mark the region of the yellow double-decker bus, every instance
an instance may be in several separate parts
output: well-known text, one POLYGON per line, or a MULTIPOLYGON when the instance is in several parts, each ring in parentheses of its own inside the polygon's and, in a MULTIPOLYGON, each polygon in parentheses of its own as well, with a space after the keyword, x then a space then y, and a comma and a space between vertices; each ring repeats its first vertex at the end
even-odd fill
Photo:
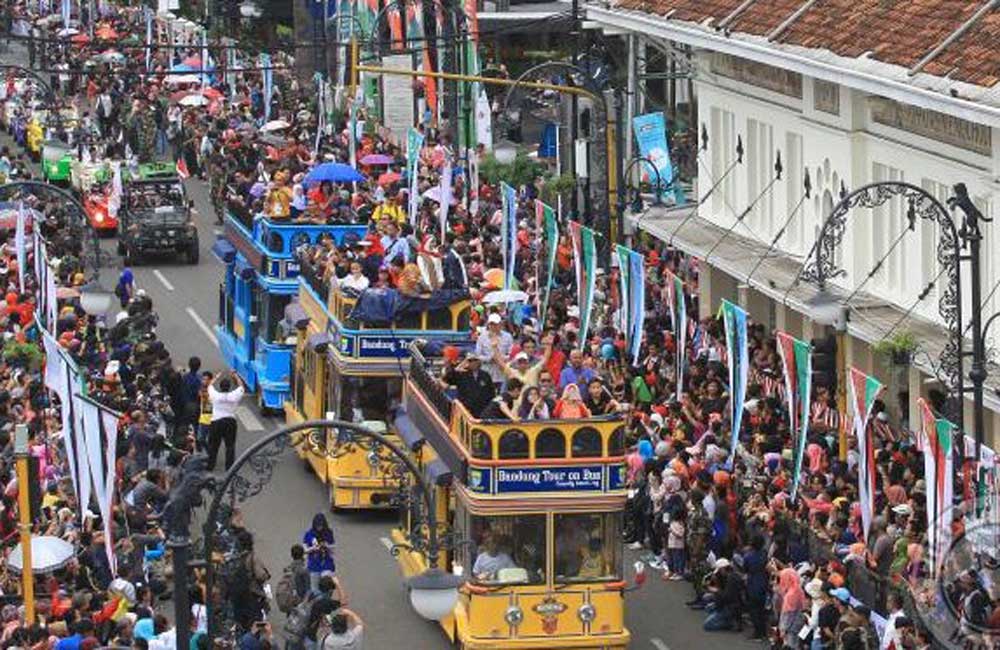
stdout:
MULTIPOLYGON (((623 515, 626 498, 624 454, 625 434, 622 417, 613 416, 573 420, 487 421, 474 419, 456 396, 444 389, 436 370, 417 351, 403 387, 404 409, 397 414, 396 429, 423 437, 429 448, 420 459, 437 492, 438 521, 448 522, 455 540, 439 566, 466 579, 453 615, 440 622, 449 638, 465 650, 559 648, 624 649, 631 638, 624 624, 623 515)), ((400 525, 392 534, 402 572, 409 577, 427 569, 425 557, 411 541, 422 532, 422 517, 403 511, 400 525)))
MULTIPOLYGON (((358 298, 326 284, 303 262, 297 300, 286 308, 285 322, 296 326, 297 332, 289 399, 285 404, 286 421, 290 424, 326 417, 358 422, 380 433, 397 434, 392 426, 395 410, 400 406, 403 377, 410 364, 409 343, 420 340, 439 347, 445 343, 469 341, 470 302, 465 298, 440 309, 411 312, 391 322, 381 323, 361 322, 351 317, 358 298)), ((334 444, 328 437, 339 435, 333 430, 308 437, 305 444, 295 447, 320 480, 328 484, 331 507, 341 509, 384 509, 393 507, 398 479, 386 474, 390 466, 388 452, 359 445, 334 444)), ((400 440, 412 449, 420 444, 417 440, 404 434, 400 440)))

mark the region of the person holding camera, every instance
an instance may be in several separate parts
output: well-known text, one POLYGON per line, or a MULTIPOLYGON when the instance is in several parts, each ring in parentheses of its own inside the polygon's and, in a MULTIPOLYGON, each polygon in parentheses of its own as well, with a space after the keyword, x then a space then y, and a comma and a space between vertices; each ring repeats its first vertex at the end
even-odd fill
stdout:
POLYGON ((220 373, 207 390, 212 409, 207 442, 208 462, 208 471, 214 471, 220 446, 225 442, 225 471, 229 470, 235 461, 237 426, 235 413, 245 393, 245 386, 238 374, 231 372, 220 373))

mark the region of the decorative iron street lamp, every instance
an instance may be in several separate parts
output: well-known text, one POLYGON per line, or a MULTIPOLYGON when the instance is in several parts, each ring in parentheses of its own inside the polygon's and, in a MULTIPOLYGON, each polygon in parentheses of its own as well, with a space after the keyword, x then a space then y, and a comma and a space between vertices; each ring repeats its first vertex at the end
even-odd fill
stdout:
POLYGON ((283 427, 260 439, 239 457, 218 485, 206 469, 207 462, 203 453, 190 457, 183 468, 181 480, 172 492, 164 513, 169 543, 174 550, 175 608, 178 647, 187 647, 190 637, 190 606, 187 599, 190 539, 191 509, 200 504, 202 491, 214 492, 204 526, 204 560, 206 582, 208 626, 210 636, 218 633, 219 614, 214 603, 216 568, 213 557, 218 541, 225 499, 233 503, 259 494, 270 482, 281 456, 290 449, 309 442, 309 434, 337 430, 338 436, 329 436, 324 454, 335 455, 342 446, 357 445, 374 450, 378 448, 388 452, 387 462, 392 464, 392 474, 401 479, 408 474, 412 479, 426 510, 426 539, 413 544, 426 552, 428 569, 408 581, 410 601, 415 611, 423 617, 435 621, 445 617, 455 606, 462 579, 437 567, 445 544, 439 534, 433 486, 426 480, 416 462, 390 438, 355 423, 327 419, 307 421, 283 427), (246 466, 253 472, 250 476, 239 473, 246 466))
POLYGON ((919 187, 908 183, 892 181, 869 184, 844 195, 825 220, 806 262, 792 286, 796 286, 803 279, 816 285, 819 292, 809 301, 814 319, 821 324, 832 325, 846 332, 849 305, 836 299, 827 289, 827 280, 847 274, 836 265, 835 253, 843 240, 849 216, 856 207, 875 208, 895 199, 906 200, 908 227, 913 230, 917 219, 936 222, 940 234, 936 257, 948 282, 938 301, 939 313, 949 333, 949 338, 940 355, 940 366, 953 399, 949 417, 964 432, 963 396, 968 392, 963 371, 964 357, 972 357, 972 370, 969 374, 974 400, 974 422, 977 460, 984 436, 982 391, 985 378, 985 356, 979 306, 981 301, 980 246, 982 236, 979 226, 980 221, 989 222, 973 204, 963 183, 953 187, 954 196, 948 200, 948 206, 963 210, 964 219, 961 229, 957 228, 948 210, 938 199, 919 187), (968 353, 963 347, 961 265, 965 261, 969 261, 973 310, 972 323, 972 350, 968 353))

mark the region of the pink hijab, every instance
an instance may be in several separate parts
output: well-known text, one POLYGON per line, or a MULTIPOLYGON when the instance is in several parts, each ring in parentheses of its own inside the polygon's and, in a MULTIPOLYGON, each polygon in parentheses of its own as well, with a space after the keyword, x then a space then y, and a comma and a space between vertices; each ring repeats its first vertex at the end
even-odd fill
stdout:
POLYGON ((804 610, 806 602, 805 595, 801 587, 801 580, 799 574, 792 568, 784 568, 779 574, 779 579, 778 590, 782 597, 781 610, 782 614, 800 611, 804 610))
POLYGON ((886 488, 886 495, 887 499, 892 506, 900 505, 907 501, 907 497, 905 489, 900 485, 896 484, 886 488))
POLYGON ((809 471, 812 473, 817 473, 821 471, 822 456, 823 454, 822 448, 817 444, 813 443, 808 445, 806 452, 809 459, 809 471))

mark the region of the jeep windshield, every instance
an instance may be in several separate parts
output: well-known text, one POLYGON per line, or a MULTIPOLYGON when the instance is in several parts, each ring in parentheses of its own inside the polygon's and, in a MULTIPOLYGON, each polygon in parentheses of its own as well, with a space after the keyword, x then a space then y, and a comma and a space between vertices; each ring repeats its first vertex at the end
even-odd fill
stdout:
POLYGON ((185 196, 183 187, 180 182, 160 183, 140 183, 131 184, 128 191, 127 208, 132 211, 137 211, 155 210, 159 208, 175 208, 180 211, 185 208, 185 196))
POLYGON ((155 225, 178 225, 185 224, 188 220, 189 215, 186 207, 182 206, 173 206, 168 205, 159 207, 139 209, 134 212, 137 221, 144 225, 148 224, 155 225))

